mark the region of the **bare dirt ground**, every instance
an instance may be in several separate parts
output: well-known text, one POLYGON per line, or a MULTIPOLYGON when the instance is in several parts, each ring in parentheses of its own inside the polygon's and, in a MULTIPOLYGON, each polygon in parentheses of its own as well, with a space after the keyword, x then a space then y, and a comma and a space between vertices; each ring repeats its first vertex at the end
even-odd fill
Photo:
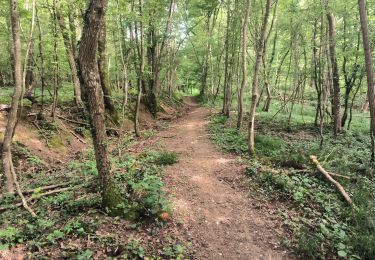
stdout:
POLYGON ((175 151, 181 156, 178 163, 165 169, 168 189, 174 198, 175 215, 183 224, 192 240, 196 259, 294 259, 292 255, 280 246, 280 237, 285 235, 280 222, 276 220, 274 216, 268 214, 264 209, 260 209, 258 203, 249 198, 241 185, 244 168, 233 156, 219 152, 210 141, 206 128, 208 123, 207 117, 209 113, 207 109, 197 106, 192 99, 186 100, 192 108, 190 112, 172 125, 166 130, 158 134, 162 145, 166 150, 175 151))

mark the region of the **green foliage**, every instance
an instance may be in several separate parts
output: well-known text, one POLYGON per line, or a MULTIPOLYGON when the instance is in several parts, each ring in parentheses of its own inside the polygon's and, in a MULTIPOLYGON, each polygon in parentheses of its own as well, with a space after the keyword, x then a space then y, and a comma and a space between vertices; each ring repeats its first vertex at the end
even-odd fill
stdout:
POLYGON ((2 250, 7 249, 13 245, 18 242, 22 242, 22 240, 18 237, 19 231, 15 228, 10 226, 5 229, 0 229, 0 250, 2 250))
POLYGON ((165 248, 163 254, 166 257, 170 259, 173 259, 180 260, 184 259, 185 251, 185 247, 179 244, 174 244, 176 245, 171 245, 165 248))
POLYGON ((54 230, 53 232, 47 235, 47 240, 51 242, 52 243, 56 243, 57 241, 62 239, 63 237, 64 239, 65 233, 60 230, 54 230))
MULTIPOLYGON (((148 151, 140 156, 138 160, 130 156, 124 157, 121 162, 117 162, 116 168, 121 169, 121 172, 116 175, 118 183, 121 187, 122 195, 125 200, 119 207, 123 209, 126 217, 131 219, 144 218, 158 218, 161 212, 170 212, 170 206, 165 192, 163 188, 164 184, 160 175, 161 170, 158 165, 172 162, 170 158, 168 153, 152 152, 148 151), (166 157, 165 154, 169 156, 166 157)), ((175 161, 175 155, 171 158, 175 161)))
POLYGON ((74 173, 81 173, 85 175, 92 175, 97 176, 98 174, 98 170, 97 172, 95 157, 93 149, 88 149, 82 159, 70 161, 67 168, 74 173))
POLYGON ((233 128, 223 127, 223 124, 227 123, 227 118, 224 116, 217 116, 212 118, 212 123, 210 126, 209 130, 212 135, 211 136, 212 140, 214 141, 216 145, 225 151, 234 153, 239 154, 243 154, 248 151, 246 139, 242 135, 238 130, 233 128))
POLYGON ((93 253, 91 250, 87 249, 77 254, 75 258, 77 259, 75 260, 88 260, 92 259, 93 253))
MULTIPOLYGON (((374 166, 369 160, 370 140, 367 135, 348 131, 341 134, 337 137, 325 132, 325 141, 321 147, 319 136, 313 134, 311 139, 290 139, 286 142, 279 137, 281 131, 292 132, 294 127, 285 127, 285 123, 280 122, 273 125, 271 129, 267 126, 262 126, 256 133, 257 138, 256 147, 259 158, 249 160, 245 173, 251 180, 250 184, 257 192, 270 199, 281 201, 298 214, 291 215, 286 211, 280 214, 286 225, 294 234, 292 241, 286 242, 302 257, 310 259, 320 259, 336 257, 354 259, 370 259, 374 255, 375 233, 375 202, 372 197, 375 192, 375 186, 372 180, 374 166), (312 154, 317 155, 320 161, 327 170, 348 175, 352 178, 351 182, 344 179, 339 180, 351 195, 357 207, 353 208, 348 207, 336 190, 319 175, 308 173, 309 171, 316 172, 312 165, 309 169, 309 158, 312 154), (261 170, 263 165, 270 167, 278 166, 281 170, 269 172, 261 170), (307 172, 299 172, 306 169, 307 172)), ((240 132, 235 129, 233 120, 220 116, 212 117, 210 128, 211 137, 214 142, 225 151, 238 153, 246 156, 246 140, 240 132)), ((306 126, 304 130, 299 126, 295 126, 300 131, 307 131, 314 133, 306 126)), ((259 121, 264 122, 265 118, 261 116, 259 121)))
POLYGON ((135 240, 130 240, 126 246, 125 248, 126 252, 121 256, 125 259, 135 259, 140 260, 145 258, 146 254, 145 249, 140 245, 139 241, 135 240))
POLYGON ((284 143, 282 139, 269 135, 267 135, 257 134, 254 139, 255 143, 256 154, 261 155, 268 156, 272 156, 280 153, 284 146, 284 143))
POLYGON ((167 165, 172 165, 178 162, 178 155, 176 152, 162 151, 156 151, 150 150, 145 152, 141 155, 140 159, 144 161, 144 163, 152 163, 160 166, 167 165))

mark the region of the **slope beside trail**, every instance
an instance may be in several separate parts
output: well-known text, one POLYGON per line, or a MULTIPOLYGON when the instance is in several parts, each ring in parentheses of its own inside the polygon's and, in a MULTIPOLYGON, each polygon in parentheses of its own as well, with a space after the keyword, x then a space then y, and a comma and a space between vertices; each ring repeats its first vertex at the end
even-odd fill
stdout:
POLYGON ((177 152, 180 156, 179 162, 166 168, 167 189, 173 195, 175 216, 187 230, 189 238, 193 241, 196 259, 293 259, 294 257, 280 247, 280 239, 284 234, 280 221, 276 219, 275 214, 267 214, 270 210, 274 213, 277 209, 273 208, 265 210, 249 197, 241 186, 243 176, 244 166, 233 156, 219 152, 212 143, 207 132, 208 117, 209 113, 207 109, 199 106, 190 97, 185 100, 192 108, 188 114, 177 121, 168 128, 158 134, 164 149, 177 152))

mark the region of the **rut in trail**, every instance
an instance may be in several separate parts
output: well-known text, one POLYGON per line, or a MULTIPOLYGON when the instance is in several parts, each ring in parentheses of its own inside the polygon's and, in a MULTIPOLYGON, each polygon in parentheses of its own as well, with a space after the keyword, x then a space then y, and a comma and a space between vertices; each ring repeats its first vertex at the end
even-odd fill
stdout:
MULTIPOLYGON (((243 175, 244 168, 233 156, 219 152, 210 141, 206 128, 208 123, 208 110, 193 104, 189 104, 194 107, 189 113, 174 124, 168 129, 160 133, 159 136, 173 136, 173 138, 162 138, 162 144, 166 150, 177 152, 181 156, 178 163, 166 169, 167 185, 174 198, 175 214, 185 225, 194 243, 196 259, 292 259, 288 252, 281 249, 279 242, 283 232, 280 223, 267 214, 262 213, 239 187, 238 181, 243 175)), ((194 102, 190 98, 187 102, 194 102)))

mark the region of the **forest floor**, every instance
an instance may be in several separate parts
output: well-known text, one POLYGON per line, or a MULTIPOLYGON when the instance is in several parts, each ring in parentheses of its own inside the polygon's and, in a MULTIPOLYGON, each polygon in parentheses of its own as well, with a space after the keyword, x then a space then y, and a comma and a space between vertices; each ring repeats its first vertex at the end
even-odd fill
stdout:
POLYGON ((174 195, 174 215, 183 222, 193 240, 195 255, 197 259, 289 259, 295 258, 280 245, 280 238, 288 236, 276 216, 277 206, 270 204, 259 204, 259 202, 248 197, 244 184, 244 175, 245 167, 236 156, 219 152, 210 139, 207 130, 209 112, 207 108, 198 106, 192 98, 184 100, 193 108, 188 114, 175 122, 167 129, 157 134, 163 138, 161 144, 166 150, 173 151, 179 154, 179 162, 166 168, 165 173, 168 189, 174 195))
MULTIPOLYGON (((10 251, 0 251, 0 259, 13 259, 20 256, 33 259, 38 257, 84 259, 99 259, 122 256, 126 259, 143 259, 146 255, 156 259, 181 259, 180 254, 193 259, 295 259, 294 255, 281 244, 282 239, 289 239, 291 235, 284 227, 283 223, 277 215, 279 204, 250 197, 248 179, 244 174, 246 167, 238 156, 220 151, 210 139, 208 128, 210 120, 210 110, 198 105, 194 98, 187 97, 177 113, 167 106, 163 108, 166 121, 173 120, 168 124, 162 121, 153 122, 144 114, 143 125, 155 125, 150 129, 144 131, 151 136, 129 142, 124 140, 120 147, 123 152, 114 166, 120 178, 129 178, 132 183, 139 174, 153 176, 150 180, 157 180, 161 175, 168 195, 172 201, 172 217, 164 224, 159 221, 153 223, 108 217, 100 208, 100 198, 91 175, 95 176, 93 155, 88 146, 90 140, 69 136, 77 127, 64 120, 56 120, 57 130, 34 119, 20 122, 15 139, 17 146, 15 155, 19 172, 23 171, 20 181, 25 190, 29 188, 35 189, 31 196, 37 198, 31 205, 38 214, 38 219, 32 219, 23 208, 12 208, 12 199, 3 201, 2 206, 11 207, 0 216, 0 246, 10 251), (86 179, 85 185, 77 189, 74 183, 72 189, 54 196, 38 198, 40 191, 36 187, 68 181, 81 183, 82 178, 86 179), (166 153, 177 154, 178 162, 168 166, 159 167, 155 165, 155 156, 166 153), (41 128, 34 128, 39 124, 41 128)), ((159 187, 158 182, 148 184, 141 181, 139 185, 157 185, 149 187, 159 187)), ((158 201, 163 198, 157 194, 157 198, 148 197, 158 201)), ((112 157, 117 158, 114 147, 112 157)), ((143 201, 137 200, 134 205, 143 201)), ((6 121, 4 116, 0 122, 6 121)), ((0 124, 1 130, 5 126, 0 124)))

